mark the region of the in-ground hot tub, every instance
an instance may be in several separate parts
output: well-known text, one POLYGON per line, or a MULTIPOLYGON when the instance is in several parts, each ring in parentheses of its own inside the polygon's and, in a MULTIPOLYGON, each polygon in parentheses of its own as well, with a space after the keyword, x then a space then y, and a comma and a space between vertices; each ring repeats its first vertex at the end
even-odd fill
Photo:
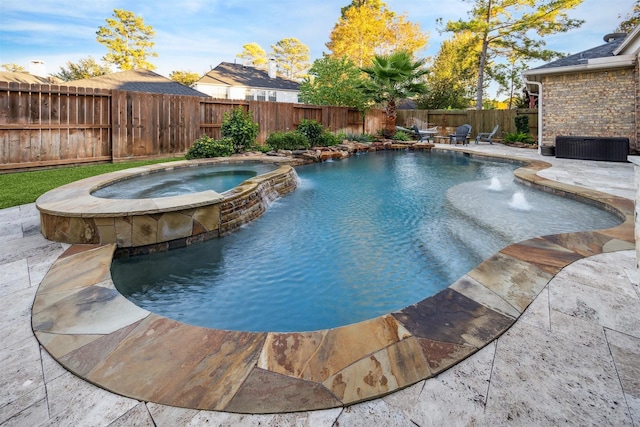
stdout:
POLYGON ((221 193, 231 190, 245 181, 260 175, 272 172, 278 168, 278 164, 250 161, 218 163, 196 163, 197 167, 187 167, 167 169, 156 169, 147 174, 135 174, 92 191, 91 195, 98 198, 119 199, 146 199, 179 196, 206 191, 213 191, 221 193))
POLYGON ((288 159, 257 156, 234 159, 222 158, 194 161, 184 161, 134 168, 77 181, 46 193, 35 202, 40 212, 42 233, 48 239, 65 243, 86 244, 102 244, 115 243, 121 248, 132 248, 157 244, 161 248, 183 246, 195 241, 223 235, 256 218, 262 214, 270 200, 294 190, 297 184, 297 176, 288 159), (172 196, 128 199, 124 198, 103 198, 94 196, 115 187, 114 197, 122 186, 138 187, 134 178, 152 181, 170 172, 180 174, 187 170, 203 172, 206 168, 218 166, 222 169, 229 169, 230 165, 239 165, 245 176, 252 173, 249 166, 255 165, 256 175, 229 190, 219 193, 211 189, 172 196), (271 168, 275 170, 258 175, 256 169, 262 172, 271 168))

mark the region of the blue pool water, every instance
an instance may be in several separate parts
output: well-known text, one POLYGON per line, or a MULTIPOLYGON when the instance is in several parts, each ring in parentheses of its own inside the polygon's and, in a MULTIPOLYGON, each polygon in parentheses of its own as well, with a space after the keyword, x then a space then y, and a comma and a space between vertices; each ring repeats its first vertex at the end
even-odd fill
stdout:
POLYGON ((153 312, 191 324, 223 329, 251 331, 303 331, 330 328, 368 319, 403 308, 443 289, 502 247, 525 238, 561 232, 606 228, 621 223, 616 217, 594 207, 529 189, 514 183, 512 174, 515 164, 473 159, 458 153, 379 152, 365 154, 339 161, 296 167, 301 183, 294 192, 275 202, 262 217, 229 236, 169 252, 115 260, 112 267, 113 280, 120 292, 136 304, 153 312), (553 217, 553 229, 549 229, 549 216, 553 217))
POLYGON ((278 169, 276 165, 263 163, 221 164, 206 165, 153 173, 124 180, 110 185, 93 192, 93 196, 102 198, 123 199, 141 199, 174 196, 210 190, 221 193, 231 189, 248 179, 278 169))

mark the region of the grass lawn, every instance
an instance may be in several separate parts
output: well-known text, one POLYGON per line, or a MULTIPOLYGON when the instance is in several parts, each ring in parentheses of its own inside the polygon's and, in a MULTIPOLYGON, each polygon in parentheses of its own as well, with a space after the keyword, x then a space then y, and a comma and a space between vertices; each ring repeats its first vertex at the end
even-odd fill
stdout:
POLYGON ((145 165, 178 160, 183 160, 183 158, 172 158, 141 161, 135 161, 111 164, 105 164, 76 166, 54 169, 4 174, 0 174, 0 209, 31 203, 44 193, 59 186, 92 176, 124 169, 145 165))

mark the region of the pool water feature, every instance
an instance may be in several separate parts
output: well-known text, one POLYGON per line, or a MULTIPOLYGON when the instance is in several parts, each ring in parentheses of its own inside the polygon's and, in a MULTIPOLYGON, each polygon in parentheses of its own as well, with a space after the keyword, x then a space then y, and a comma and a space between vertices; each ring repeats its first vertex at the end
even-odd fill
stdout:
POLYGON ((513 178, 512 172, 505 170, 501 172, 496 170, 490 179, 462 183, 447 189, 444 207, 447 213, 445 221, 436 221, 443 232, 436 242, 438 247, 447 246, 448 242, 453 242, 446 253, 436 252, 434 256, 451 258, 455 264, 460 263, 459 259, 466 259, 475 265, 510 244, 538 236, 599 229, 616 226, 621 222, 618 218, 590 205, 571 199, 552 195, 517 183, 513 178))
MULTIPOLYGON (((483 202, 505 212, 510 211, 508 203, 498 203, 496 197, 511 196, 512 172, 516 164, 474 159, 455 153, 385 153, 360 155, 338 162, 298 167, 301 183, 295 192, 275 202, 266 214, 251 224, 224 238, 168 252, 116 260, 112 267, 112 276, 118 290, 138 305, 153 312, 191 324, 223 329, 251 331, 300 331, 330 328, 372 318, 403 308, 443 289, 500 248, 522 238, 484 231, 486 224, 469 221, 468 217, 496 218, 494 229, 501 230, 511 219, 496 216, 484 207, 472 206, 470 198, 458 198, 455 192, 469 189, 476 197, 473 202, 483 202), (470 244, 450 244, 469 240, 470 244)), ((542 199, 530 202, 535 217, 556 216, 553 203, 576 203, 569 210, 568 222, 575 231, 575 209, 579 209, 580 217, 593 216, 600 219, 579 229, 607 228, 620 222, 616 217, 593 207, 517 186, 528 200, 536 192, 542 199)), ((527 229, 531 236, 549 234, 545 222, 537 229, 527 229)))
POLYGON ((120 181, 91 192, 94 197, 116 199, 144 199, 175 196, 211 190, 221 193, 234 188, 247 179, 276 170, 278 166, 273 164, 257 163, 223 164, 206 165, 159 172, 120 181))

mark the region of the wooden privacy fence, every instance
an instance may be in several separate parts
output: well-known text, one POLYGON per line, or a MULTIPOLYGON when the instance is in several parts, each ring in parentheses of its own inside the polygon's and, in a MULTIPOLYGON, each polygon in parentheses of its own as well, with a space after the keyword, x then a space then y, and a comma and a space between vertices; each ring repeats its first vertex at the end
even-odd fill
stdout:
POLYGON ((76 88, 62 86, 36 85, 0 82, 0 169, 11 169, 16 167, 45 166, 91 161, 103 161, 111 159, 111 142, 110 95, 108 90, 76 88))
MULTIPOLYGON (((88 162, 118 161, 137 158, 167 157, 184 154, 195 140, 205 134, 219 139, 224 115, 237 107, 250 111, 259 126, 258 142, 263 143, 272 132, 294 130, 303 118, 315 120, 332 132, 362 133, 375 134, 385 126, 385 112, 378 109, 369 110, 364 121, 358 111, 351 108, 257 101, 220 100, 200 97, 50 85, 36 85, 0 82, 0 170, 14 170, 88 162)), ((498 136, 515 131, 514 119, 516 115, 528 115, 531 135, 537 135, 537 110, 399 110, 397 124, 408 126, 417 124, 422 128, 428 123, 439 125, 441 134, 446 134, 461 124, 472 124, 472 137, 479 132, 490 132, 497 123, 501 128, 498 136)))
POLYGON ((219 139, 224 114, 237 107, 251 111, 254 119, 259 125, 258 143, 263 143, 271 132, 294 130, 302 119, 315 119, 331 132, 364 133, 375 134, 384 127, 385 113, 381 110, 372 110, 367 113, 364 123, 357 110, 345 107, 316 106, 262 101, 243 101, 221 100, 199 97, 99 89, 78 88, 69 86, 27 84, 0 82, 0 170, 22 170, 30 168, 90 162, 119 161, 137 158, 166 157, 184 154, 195 140, 204 134, 219 139))
POLYGON ((537 136, 538 132, 538 109, 513 109, 511 110, 398 110, 397 124, 409 127, 415 124, 424 129, 428 125, 438 125, 440 134, 445 135, 453 131, 456 127, 466 123, 472 125, 472 137, 475 137, 480 132, 491 132, 496 124, 499 125, 499 131, 496 137, 501 137, 506 133, 516 132, 514 119, 518 115, 526 115, 529 119, 529 133, 533 136, 537 136))

